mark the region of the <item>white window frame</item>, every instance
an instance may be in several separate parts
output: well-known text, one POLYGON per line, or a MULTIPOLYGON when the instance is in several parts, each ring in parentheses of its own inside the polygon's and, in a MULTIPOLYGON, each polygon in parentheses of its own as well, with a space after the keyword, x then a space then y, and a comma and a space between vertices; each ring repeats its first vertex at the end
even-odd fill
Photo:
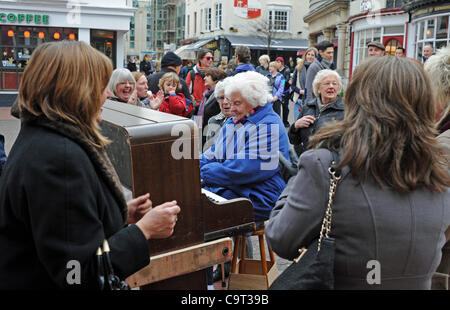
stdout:
POLYGON ((219 29, 222 28, 223 14, 223 4, 219 2, 215 4, 215 29, 219 29))
POLYGON ((290 19, 291 11, 291 7, 289 6, 268 6, 268 13, 267 20, 270 22, 272 16, 275 16, 277 12, 278 12, 286 13, 286 29, 275 29, 272 31, 277 32, 290 32, 291 26, 290 28, 290 23, 291 17, 290 19))
POLYGON ((205 19, 204 30, 206 32, 211 32, 212 28, 212 8, 206 8, 204 11, 205 15, 205 19))

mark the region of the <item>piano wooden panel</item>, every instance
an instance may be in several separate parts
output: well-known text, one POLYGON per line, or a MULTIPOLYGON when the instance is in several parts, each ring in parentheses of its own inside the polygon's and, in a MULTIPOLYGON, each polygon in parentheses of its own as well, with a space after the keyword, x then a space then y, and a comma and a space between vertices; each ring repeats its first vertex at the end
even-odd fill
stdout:
MULTIPOLYGON (((107 101, 103 107, 101 128, 103 134, 112 141, 107 151, 123 185, 136 197, 148 192, 154 206, 169 201, 176 200, 181 207, 174 233, 170 238, 158 240, 149 240, 150 251, 152 256, 210 241, 254 230, 253 207, 250 201, 246 199, 225 200, 218 202, 211 201, 201 190, 198 148, 198 129, 192 120, 164 113, 117 102, 107 101), (180 151, 187 155, 181 159, 176 156, 180 151)), ((152 288, 191 289, 206 289, 205 272, 199 271, 194 273, 152 284, 152 288), (201 283, 197 287, 194 283, 201 283)))
POLYGON ((172 143, 181 137, 172 135, 172 128, 176 125, 187 130, 189 134, 185 139, 194 152, 194 122, 190 120, 173 115, 116 102, 107 102, 103 107, 102 117, 103 121, 101 125, 102 131, 112 142, 107 149, 108 155, 116 169, 123 185, 132 191, 133 198, 148 192, 154 206, 161 204, 168 201, 176 200, 181 208, 174 234, 170 238, 158 240, 150 240, 149 244, 152 255, 174 250, 200 243, 204 241, 203 220, 203 213, 201 207, 199 186, 193 184, 200 184, 199 160, 194 158, 193 151, 190 159, 175 160, 172 155, 172 143))

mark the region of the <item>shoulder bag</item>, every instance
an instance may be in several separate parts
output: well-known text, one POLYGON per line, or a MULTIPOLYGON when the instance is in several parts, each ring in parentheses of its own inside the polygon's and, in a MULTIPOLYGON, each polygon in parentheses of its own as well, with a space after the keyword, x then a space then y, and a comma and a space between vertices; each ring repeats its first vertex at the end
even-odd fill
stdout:
POLYGON ((109 245, 106 239, 105 239, 102 246, 97 249, 96 257, 97 261, 97 269, 98 273, 97 278, 100 290, 130 290, 128 283, 121 279, 116 275, 114 273, 110 257, 110 250, 109 245))
POLYGON ((338 183, 341 177, 341 171, 335 168, 338 162, 338 153, 332 150, 333 159, 328 170, 330 175, 330 184, 328 206, 323 221, 319 237, 307 248, 302 248, 298 250, 300 255, 293 262, 270 286, 268 290, 329 290, 334 289, 334 270, 335 242, 334 238, 328 237, 331 229, 333 199, 335 194, 338 183))

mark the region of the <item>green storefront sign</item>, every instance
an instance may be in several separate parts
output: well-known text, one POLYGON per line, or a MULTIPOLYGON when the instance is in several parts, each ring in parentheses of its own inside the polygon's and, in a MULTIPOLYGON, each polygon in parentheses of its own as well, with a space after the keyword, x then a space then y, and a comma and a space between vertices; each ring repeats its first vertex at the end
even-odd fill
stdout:
POLYGON ((22 24, 24 23, 28 24, 32 23, 37 24, 49 24, 49 15, 31 14, 24 14, 18 13, 20 14, 8 13, 0 13, 0 23, 7 23, 5 22, 12 23, 22 24))

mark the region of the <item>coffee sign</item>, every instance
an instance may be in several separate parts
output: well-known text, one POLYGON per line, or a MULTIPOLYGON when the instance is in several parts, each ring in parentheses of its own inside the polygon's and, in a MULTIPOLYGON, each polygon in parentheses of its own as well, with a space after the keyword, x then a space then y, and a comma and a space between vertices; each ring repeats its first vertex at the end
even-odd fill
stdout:
POLYGON ((28 24, 32 23, 37 24, 42 24, 46 25, 49 24, 49 15, 33 14, 26 14, 18 13, 20 14, 8 13, 1 13, 0 11, 0 23, 5 23, 7 22, 11 23, 24 24, 24 23, 28 24))

